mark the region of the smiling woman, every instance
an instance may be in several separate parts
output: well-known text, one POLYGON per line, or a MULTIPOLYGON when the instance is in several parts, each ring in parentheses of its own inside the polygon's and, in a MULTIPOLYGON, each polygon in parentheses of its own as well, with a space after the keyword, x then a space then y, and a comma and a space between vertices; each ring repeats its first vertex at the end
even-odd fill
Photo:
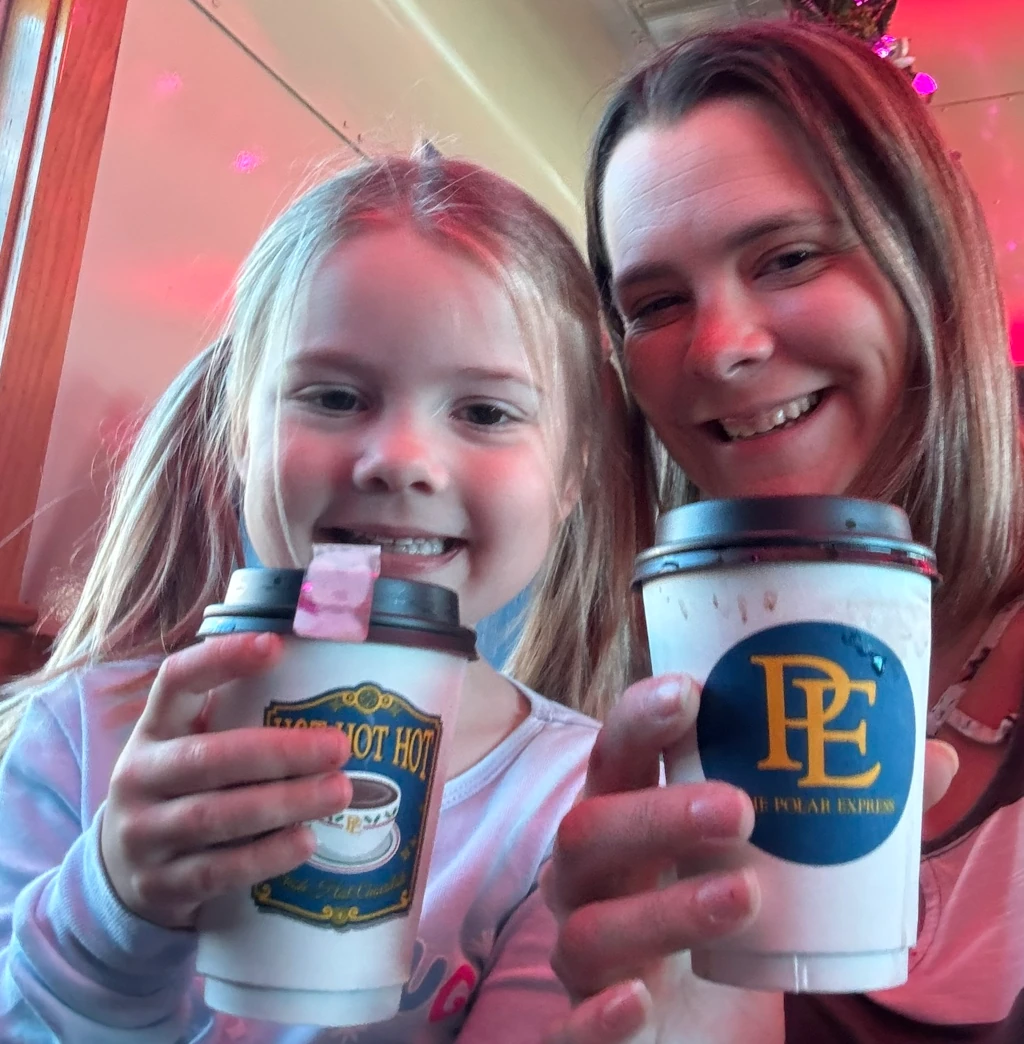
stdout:
POLYGON ((969 615, 1018 586, 1024 531, 1012 378, 1006 352, 1007 332, 991 244, 977 200, 902 73, 841 33, 807 27, 754 26, 695 37, 690 46, 666 50, 609 104, 595 140, 588 180, 588 239, 592 265, 612 336, 647 416, 662 508, 739 486, 751 492, 837 490, 898 502, 908 511, 916 537, 936 547, 946 580, 936 602, 940 629, 954 604, 969 615), (816 393, 821 399, 805 420, 759 437, 756 429, 816 393), (663 280, 638 292, 630 271, 663 280))
POLYGON ((589 250, 609 328, 642 414, 646 447, 640 462, 642 484, 655 490, 661 509, 707 497, 801 494, 856 495, 897 502, 908 511, 916 538, 935 546, 943 583, 935 592, 928 731, 950 746, 932 746, 926 761, 942 797, 925 816, 919 940, 905 985, 869 995, 780 995, 720 987, 695 978, 684 951, 709 949, 724 935, 748 942, 777 915, 801 924, 807 909, 780 910, 748 854, 759 811, 749 794, 714 780, 657 787, 662 751, 694 748, 699 696, 693 679, 676 675, 646 680, 629 688, 608 716, 590 765, 586 795, 564 820, 546 886, 562 925, 554 965, 582 1002, 556 1044, 619 1044, 656 1021, 659 1041, 890 1044, 956 1039, 994 1044, 1024 1039, 1024 960, 1020 838, 1024 812, 1024 458, 1003 310, 989 240, 973 193, 905 75, 842 33, 796 25, 752 24, 700 33, 662 52, 621 86, 607 107, 593 145, 587 188, 589 250), (665 885, 665 866, 677 868, 678 881, 665 885))
POLYGON ((631 388, 669 454, 706 496, 851 491, 884 438, 902 397, 907 359, 907 321, 898 297, 848 222, 841 220, 798 139, 769 106, 745 100, 725 99, 704 103, 689 119, 669 127, 644 126, 625 136, 608 163, 603 187, 605 243, 614 278, 612 289, 621 321, 624 357, 631 388))

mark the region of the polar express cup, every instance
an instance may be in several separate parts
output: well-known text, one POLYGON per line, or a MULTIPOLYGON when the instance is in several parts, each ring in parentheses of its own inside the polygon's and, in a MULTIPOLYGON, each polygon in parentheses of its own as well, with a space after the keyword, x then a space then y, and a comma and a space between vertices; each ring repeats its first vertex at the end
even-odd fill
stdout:
POLYGON ((795 992, 862 992, 893 987, 906 981, 909 949, 917 937, 923 770, 931 636, 931 587, 937 577, 933 552, 912 542, 908 518, 898 507, 842 498, 793 496, 699 502, 668 512, 657 523, 657 546, 638 556, 635 578, 642 590, 654 674, 686 672, 703 686, 697 725, 685 747, 665 758, 669 783, 720 779, 746 790, 755 808, 755 827, 744 857, 761 882, 762 908, 750 928, 692 953, 692 969, 703 978, 740 987, 795 992))
POLYGON ((292 626, 306 577, 301 569, 239 569, 232 576, 224 604, 208 607, 199 634, 207 640, 228 632, 271 631, 282 635, 286 651, 272 670, 218 691, 211 702, 211 730, 260 725, 288 728, 337 728, 348 734, 352 754, 344 769, 352 783, 353 800, 345 810, 312 824, 318 845, 312 858, 291 872, 205 904, 200 913, 197 970, 206 977, 206 1003, 231 1014, 288 1023, 347 1026, 383 1021, 395 1016, 409 974, 459 695, 468 659, 475 658, 475 633, 460 626, 457 595, 436 585, 386 578, 374 580, 365 641, 337 641, 296 636, 292 626))

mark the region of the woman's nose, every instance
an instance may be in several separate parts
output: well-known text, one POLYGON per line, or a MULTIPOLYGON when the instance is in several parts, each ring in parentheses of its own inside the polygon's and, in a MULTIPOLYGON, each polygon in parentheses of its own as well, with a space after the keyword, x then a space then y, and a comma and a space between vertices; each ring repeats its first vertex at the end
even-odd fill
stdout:
POLYGON ((726 381, 745 377, 770 358, 774 350, 774 337, 753 306, 740 295, 729 297, 722 295, 699 306, 697 312, 684 365, 693 373, 712 380, 726 381))

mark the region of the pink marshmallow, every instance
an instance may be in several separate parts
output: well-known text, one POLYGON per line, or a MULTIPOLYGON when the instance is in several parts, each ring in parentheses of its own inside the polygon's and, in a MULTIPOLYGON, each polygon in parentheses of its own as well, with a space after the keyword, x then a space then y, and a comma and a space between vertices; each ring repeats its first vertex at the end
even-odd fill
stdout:
POLYGON ((314 556, 306 571, 293 622, 293 632, 300 637, 349 642, 363 642, 367 638, 371 611, 374 582, 380 574, 380 547, 370 545, 327 545, 313 545, 314 556))

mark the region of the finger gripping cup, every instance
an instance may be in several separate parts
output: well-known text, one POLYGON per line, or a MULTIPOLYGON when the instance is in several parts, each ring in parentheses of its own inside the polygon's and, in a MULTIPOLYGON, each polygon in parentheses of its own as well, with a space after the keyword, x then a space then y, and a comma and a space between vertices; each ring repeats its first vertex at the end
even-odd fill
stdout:
POLYGON ((657 546, 638 557, 635 579, 642 589, 653 672, 687 672, 704 686, 696 727, 685 745, 665 760, 669 782, 726 781, 747 791, 755 811, 755 828, 743 856, 761 883, 762 906, 753 924, 741 933, 694 950, 691 965, 700 977, 741 987, 798 992, 862 992, 896 986, 906 980, 909 949, 916 938, 924 750, 931 635, 931 588, 937 577, 933 552, 911 541, 909 523, 901 509, 871 502, 827 497, 775 497, 702 502, 668 512, 658 523, 657 546))
POLYGON ((466 664, 475 655, 474 632, 460 626, 456 594, 434 585, 384 578, 374 580, 365 642, 296 637, 293 623, 305 576, 302 570, 244 569, 234 572, 224 603, 207 608, 199 635, 207 640, 226 633, 269 631, 282 635, 285 653, 271 670, 215 693, 209 726, 215 730, 254 726, 294 729, 338 728, 347 735, 352 753, 344 768, 353 787, 348 808, 310 824, 318 843, 312 857, 291 872, 206 903, 200 912, 197 968, 206 978, 206 1001, 211 1007, 236 1015, 279 1022, 348 1027, 387 1020, 397 1013, 410 968, 449 754, 449 741, 466 664))

